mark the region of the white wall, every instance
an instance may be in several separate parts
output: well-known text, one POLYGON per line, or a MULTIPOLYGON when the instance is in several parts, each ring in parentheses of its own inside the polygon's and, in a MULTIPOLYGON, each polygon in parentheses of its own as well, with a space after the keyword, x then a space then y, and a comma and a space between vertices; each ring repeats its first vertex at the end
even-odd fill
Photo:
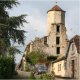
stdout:
POLYGON ((61 60, 63 61, 59 61, 55 63, 53 63, 53 70, 55 73, 55 75, 63 77, 65 77, 65 72, 66 74, 65 67, 65 60, 61 60), (61 71, 58 71, 58 65, 61 64, 61 71))

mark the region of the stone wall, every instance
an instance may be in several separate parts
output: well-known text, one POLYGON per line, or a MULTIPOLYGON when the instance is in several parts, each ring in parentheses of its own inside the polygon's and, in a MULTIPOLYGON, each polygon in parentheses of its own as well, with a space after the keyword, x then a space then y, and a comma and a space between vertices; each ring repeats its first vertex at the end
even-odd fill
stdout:
POLYGON ((66 76, 68 77, 72 77, 73 72, 72 71, 72 60, 74 60, 74 78, 77 78, 78 79, 79 74, 78 69, 79 71, 79 65, 80 63, 78 61, 79 57, 77 51, 77 47, 76 49, 75 43, 72 43, 70 46, 67 59, 67 70, 66 74, 67 72, 66 76), (72 50, 72 44, 74 44, 74 50, 72 50))

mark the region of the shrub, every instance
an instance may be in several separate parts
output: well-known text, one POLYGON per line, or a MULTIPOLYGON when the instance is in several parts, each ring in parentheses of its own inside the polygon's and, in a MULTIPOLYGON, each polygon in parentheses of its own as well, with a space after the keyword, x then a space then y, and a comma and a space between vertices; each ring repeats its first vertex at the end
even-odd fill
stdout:
POLYGON ((26 71, 30 71, 30 65, 28 64, 26 64, 25 69, 26 67, 26 71))
POLYGON ((31 53, 27 54, 26 58, 29 63, 33 65, 34 65, 39 62, 43 62, 46 61, 46 54, 45 56, 44 52, 38 51, 32 51, 34 52, 29 52, 31 53))
POLYGON ((54 78, 49 74, 42 74, 40 77, 41 80, 52 80, 54 78))
POLYGON ((10 57, 6 57, 0 56, 0 79, 11 78, 15 71, 15 68, 14 59, 10 57))
POLYGON ((31 72, 29 79, 31 79, 36 80, 36 79, 33 72, 31 72))
POLYGON ((53 61, 57 59, 57 56, 47 56, 47 60, 49 61, 53 61))

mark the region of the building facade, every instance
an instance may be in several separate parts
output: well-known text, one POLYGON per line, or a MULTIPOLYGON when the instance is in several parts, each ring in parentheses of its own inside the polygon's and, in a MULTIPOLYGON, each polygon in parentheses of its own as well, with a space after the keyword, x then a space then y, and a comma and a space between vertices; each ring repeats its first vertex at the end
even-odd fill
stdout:
POLYGON ((57 55, 62 54, 60 55, 65 55, 65 53, 67 45, 67 37, 66 33, 65 20, 65 11, 61 9, 58 5, 55 5, 53 8, 48 11, 48 39, 49 51, 51 55, 57 55))
POLYGON ((35 40, 30 42, 26 47, 24 54, 25 52, 25 56, 29 53, 33 51, 37 51, 38 50, 42 51, 49 56, 57 56, 57 59, 55 61, 51 62, 50 71, 51 73, 53 70, 56 76, 65 77, 80 79, 80 36, 78 36, 78 35, 74 37, 69 41, 67 37, 66 32, 67 31, 65 25, 65 11, 61 9, 58 5, 56 5, 50 9, 47 13, 48 17, 47 22, 48 26, 46 27, 48 27, 47 36, 45 36, 41 38, 35 38, 35 40))
POLYGON ((61 58, 58 58, 58 59, 52 62, 52 68, 51 68, 53 72, 54 70, 55 75, 58 76, 62 77, 75 78, 76 80, 80 80, 80 36, 77 35, 75 36, 70 40, 66 54, 67 55, 61 58))
POLYGON ((67 71, 66 69, 67 73, 66 76, 74 78, 79 79, 80 75, 80 68, 79 70, 80 66, 80 56, 79 58, 80 54, 80 36, 77 35, 73 37, 70 41, 69 48, 67 54, 67 71))
POLYGON ((29 43, 26 48, 26 53, 28 49, 28 52, 39 50, 41 50, 50 56, 52 55, 55 56, 63 55, 64 57, 67 46, 67 39, 68 41, 66 33, 65 20, 65 11, 64 11, 57 5, 54 6, 54 7, 47 12, 48 16, 48 22, 47 20, 48 27, 47 36, 45 36, 41 38, 35 38, 35 40, 29 43))

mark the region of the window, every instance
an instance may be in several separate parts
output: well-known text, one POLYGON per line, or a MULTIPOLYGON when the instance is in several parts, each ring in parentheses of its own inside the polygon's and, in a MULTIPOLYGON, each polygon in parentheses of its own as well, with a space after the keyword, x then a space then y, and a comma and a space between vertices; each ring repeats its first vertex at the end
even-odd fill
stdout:
POLYGON ((61 64, 58 64, 58 71, 61 71, 61 64))
POLYGON ((60 44, 60 37, 56 37, 56 44, 60 44))
POLYGON ((59 33, 60 31, 60 26, 58 24, 57 27, 56 31, 59 33))
POLYGON ((58 55, 59 53, 60 55, 60 47, 57 47, 56 51, 58 55))
POLYGON ((46 46, 47 42, 47 37, 44 37, 44 43, 46 46))

